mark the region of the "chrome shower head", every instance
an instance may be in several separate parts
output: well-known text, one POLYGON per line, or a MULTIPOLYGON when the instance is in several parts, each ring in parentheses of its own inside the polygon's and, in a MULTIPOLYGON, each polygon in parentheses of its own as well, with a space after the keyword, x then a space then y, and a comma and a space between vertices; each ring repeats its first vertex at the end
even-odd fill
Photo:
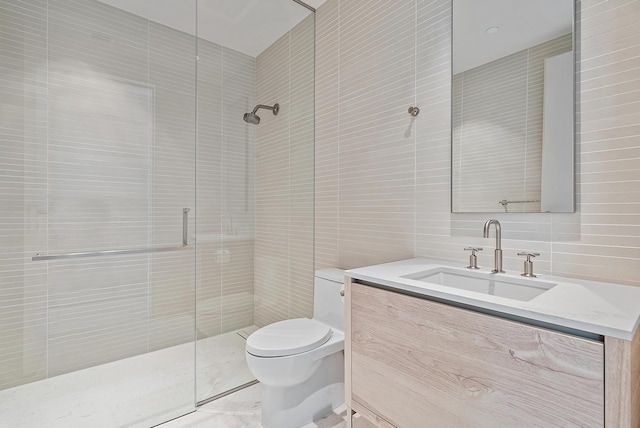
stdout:
POLYGON ((256 125, 260 123, 260 117, 254 113, 253 112, 251 113, 245 113, 243 118, 245 122, 256 125))
POLYGON ((275 102, 274 106, 270 106, 259 104, 255 107, 251 113, 245 113, 243 118, 245 122, 256 125, 260 123, 260 117, 256 113, 259 108, 265 109, 272 110, 274 115, 277 115, 279 111, 279 104, 275 102))

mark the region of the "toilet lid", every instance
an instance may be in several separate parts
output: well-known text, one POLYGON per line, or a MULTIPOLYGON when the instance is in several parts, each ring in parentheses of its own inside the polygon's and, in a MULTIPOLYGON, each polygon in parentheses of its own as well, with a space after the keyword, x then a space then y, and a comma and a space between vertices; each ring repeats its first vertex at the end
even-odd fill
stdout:
POLYGON ((246 343, 246 351, 256 356, 267 357, 287 356, 308 351, 318 347, 327 341, 331 336, 331 327, 312 319, 303 318, 286 320, 274 323, 261 328, 249 336, 246 343))

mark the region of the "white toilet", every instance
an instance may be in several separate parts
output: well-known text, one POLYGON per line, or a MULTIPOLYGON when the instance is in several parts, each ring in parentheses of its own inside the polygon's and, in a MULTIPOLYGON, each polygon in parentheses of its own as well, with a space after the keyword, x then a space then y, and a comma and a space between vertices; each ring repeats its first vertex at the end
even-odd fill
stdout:
POLYGON ((264 428, 295 428, 312 422, 344 403, 344 307, 343 298, 340 293, 344 279, 344 270, 331 268, 316 271, 314 282, 314 313, 312 319, 302 318, 280 321, 261 328, 249 336, 246 343, 246 356, 249 367, 253 374, 262 384, 262 424, 264 428))

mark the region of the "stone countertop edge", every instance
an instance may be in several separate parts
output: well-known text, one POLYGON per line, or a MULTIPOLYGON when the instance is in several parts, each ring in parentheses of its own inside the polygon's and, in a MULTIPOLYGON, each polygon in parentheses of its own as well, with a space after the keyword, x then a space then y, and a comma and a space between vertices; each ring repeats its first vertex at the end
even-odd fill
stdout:
MULTIPOLYGON (((438 267, 447 267, 465 270, 464 265, 421 258, 404 260, 347 270, 344 275, 352 278, 378 284, 399 290, 505 314, 558 326, 631 341, 640 321, 640 287, 544 275, 526 280, 551 282, 557 285, 527 302, 444 286, 406 278, 402 276, 438 267)), ((506 278, 523 279, 520 273, 495 274, 506 278)), ((489 268, 483 268, 475 272, 490 272, 489 268)))

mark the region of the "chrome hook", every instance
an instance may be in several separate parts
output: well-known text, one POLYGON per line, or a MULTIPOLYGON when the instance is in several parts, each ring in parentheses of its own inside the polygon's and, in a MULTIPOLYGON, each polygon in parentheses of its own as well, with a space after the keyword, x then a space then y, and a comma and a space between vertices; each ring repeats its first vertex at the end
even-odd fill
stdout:
POLYGON ((418 107, 412 107, 414 106, 410 107, 409 106, 408 113, 413 117, 415 117, 419 114, 420 110, 418 107))

